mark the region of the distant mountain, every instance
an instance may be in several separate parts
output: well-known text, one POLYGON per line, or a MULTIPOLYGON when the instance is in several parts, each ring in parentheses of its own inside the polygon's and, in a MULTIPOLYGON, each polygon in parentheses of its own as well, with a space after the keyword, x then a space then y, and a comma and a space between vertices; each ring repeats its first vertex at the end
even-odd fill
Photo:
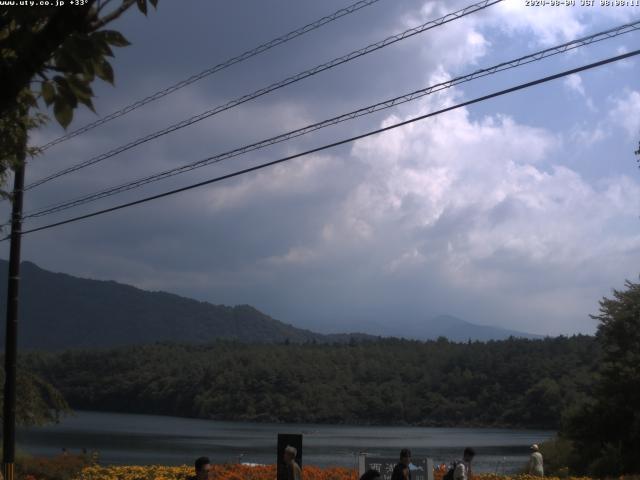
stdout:
POLYGON ((512 337, 535 339, 543 337, 541 336, 490 326, 480 325, 468 322, 456 317, 448 315, 441 315, 422 323, 416 322, 407 329, 411 337, 421 339, 434 339, 438 337, 445 337, 452 341, 458 341, 477 340, 481 341, 498 340, 503 340, 512 337))
POLYGON ((386 337, 390 336, 421 340, 434 340, 440 337, 445 337, 451 341, 457 342, 476 341, 503 340, 512 337, 530 339, 544 338, 538 335, 498 327, 475 324, 450 315, 440 315, 432 318, 399 318, 387 323, 372 321, 356 321, 349 324, 353 330, 361 330, 372 334, 386 337))
MULTIPOLYGON (((52 350, 105 347, 146 344, 162 341, 189 343, 203 343, 218 339, 235 339, 245 342, 276 343, 288 341, 298 343, 312 341, 321 342, 348 342, 353 337, 360 339, 368 337, 360 334, 322 335, 278 321, 248 305, 231 306, 215 305, 163 292, 151 292, 115 282, 85 279, 45 270, 30 262, 23 262, 21 269, 19 343, 21 348, 52 350)), ((0 259, 0 308, 5 312, 8 263, 0 259)), ((0 328, 0 337, 4 343, 4 328, 0 328)))
MULTIPOLYGON (((57 350, 73 348, 97 348, 145 344, 168 341, 183 343, 204 343, 219 339, 233 339, 249 343, 349 342, 353 338, 362 340, 378 338, 367 334, 320 334, 276 320, 248 305, 230 307, 203 302, 164 292, 152 292, 111 281, 102 281, 79 278, 66 274, 47 271, 30 262, 23 262, 21 271, 19 341, 20 347, 28 349, 57 350)), ((396 336, 425 340, 443 336, 455 341, 504 339, 511 336, 530 338, 535 336, 493 327, 472 324, 451 316, 441 316, 427 321, 399 321, 374 329, 375 335, 396 336)), ((0 259, 0 311, 4 313, 6 306, 6 289, 8 263, 0 259)), ((361 324, 362 331, 369 331, 373 324, 361 324)), ((0 338, 4 343, 4 328, 0 328, 0 338)))

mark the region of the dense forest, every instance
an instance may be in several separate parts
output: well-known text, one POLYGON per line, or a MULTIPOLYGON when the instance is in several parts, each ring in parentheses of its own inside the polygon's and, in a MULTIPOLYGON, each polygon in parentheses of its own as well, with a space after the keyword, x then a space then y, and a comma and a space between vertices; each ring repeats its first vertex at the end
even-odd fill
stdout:
POLYGON ((390 339, 329 345, 315 344, 251 345, 229 342, 200 345, 159 344, 99 351, 71 351, 63 353, 33 353, 23 358, 28 366, 59 389, 73 408, 138 413, 161 414, 218 419, 288 422, 316 422, 398 424, 402 423, 431 426, 512 426, 557 429, 567 406, 579 405, 591 389, 600 353, 594 337, 578 336, 538 340, 512 339, 506 341, 453 343, 444 339, 426 342, 390 339))

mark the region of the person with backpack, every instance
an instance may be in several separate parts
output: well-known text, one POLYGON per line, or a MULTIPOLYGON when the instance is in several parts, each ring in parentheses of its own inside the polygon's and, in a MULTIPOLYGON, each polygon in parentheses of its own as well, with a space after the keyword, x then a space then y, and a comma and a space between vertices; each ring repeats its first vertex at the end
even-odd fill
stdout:
POLYGON ((444 475, 443 480, 471 480, 471 465, 472 461, 475 456, 475 452, 471 447, 466 447, 463 453, 463 459, 454 462, 448 472, 444 475))
POLYGON ((411 480, 411 473, 410 469, 411 457, 411 451, 405 448, 401 450, 400 455, 400 460, 398 464, 394 467, 392 475, 390 480, 411 480))

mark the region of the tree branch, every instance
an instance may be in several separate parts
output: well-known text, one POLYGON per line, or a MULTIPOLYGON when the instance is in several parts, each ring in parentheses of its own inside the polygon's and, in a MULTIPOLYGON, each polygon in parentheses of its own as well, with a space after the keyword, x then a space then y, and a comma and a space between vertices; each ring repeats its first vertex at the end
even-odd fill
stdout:
POLYGON ((90 30, 95 31, 99 29, 118 18, 132 6, 137 0, 124 0, 120 7, 108 14, 94 22, 90 26, 90 30))
POLYGON ((106 0, 99 2, 98 11, 98 13, 100 13, 114 0, 106 0))

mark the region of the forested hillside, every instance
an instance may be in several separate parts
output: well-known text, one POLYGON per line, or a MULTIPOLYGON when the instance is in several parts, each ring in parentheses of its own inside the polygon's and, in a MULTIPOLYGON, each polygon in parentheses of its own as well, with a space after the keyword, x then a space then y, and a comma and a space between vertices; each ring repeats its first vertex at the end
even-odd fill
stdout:
POLYGON ((94 352, 80 351, 57 354, 32 354, 24 358, 29 365, 60 389, 73 408, 235 420, 396 424, 403 423, 436 426, 517 426, 537 428, 558 428, 565 407, 577 405, 591 388, 600 353, 594 337, 579 337, 538 340, 515 339, 482 343, 451 343, 445 340, 427 342, 384 340, 346 345, 251 345, 223 342, 210 345, 182 345, 160 344, 94 352))
MULTIPOLYGON (((111 281, 102 281, 80 278, 65 274, 47 271, 30 262, 22 262, 20 345, 21 349, 60 350, 75 348, 90 348, 113 347, 171 340, 176 342, 205 343, 220 339, 267 343, 288 341, 293 342, 348 342, 352 334, 323 335, 295 327, 272 318, 249 305, 229 306, 207 303, 164 292, 152 292, 111 281)), ((6 307, 7 262, 0 260, 0 311, 6 307)), ((4 345, 4 330, 0 328, 0 345, 4 345)), ((354 338, 363 339, 365 335, 353 334, 354 338)))
MULTIPOLYGON (((82 348, 109 348, 166 341, 190 343, 207 343, 222 339, 252 343, 298 343, 313 342, 324 343, 349 342, 351 338, 376 340, 378 334, 423 339, 434 339, 440 336, 459 341, 476 340, 505 339, 511 336, 530 338, 528 334, 496 327, 477 325, 449 316, 414 319, 413 323, 404 318, 397 319, 375 335, 345 332, 344 325, 336 328, 341 333, 321 334, 277 320, 249 305, 226 306, 204 302, 161 291, 148 291, 112 281, 93 280, 45 270, 30 262, 22 262, 22 272, 19 343, 21 349, 57 351, 82 348), (400 329, 396 322, 403 322, 400 329)), ((6 308, 7 261, 0 260, 0 311, 6 308)), ((0 349, 3 344, 4 330, 0 328, 0 349)), ((371 332, 366 323, 360 326, 362 331, 371 332)))

